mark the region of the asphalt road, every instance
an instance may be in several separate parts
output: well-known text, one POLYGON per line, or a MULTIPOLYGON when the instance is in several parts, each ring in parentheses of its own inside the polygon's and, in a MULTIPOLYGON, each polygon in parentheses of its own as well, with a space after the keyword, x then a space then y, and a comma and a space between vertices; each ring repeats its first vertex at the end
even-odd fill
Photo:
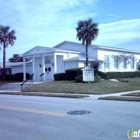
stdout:
POLYGON ((140 122, 139 124, 140 116, 140 103, 136 102, 107 101, 80 99, 55 98, 49 97, 35 97, 27 96, 5 95, 0 95, 0 140, 128 140, 127 135, 127 130, 134 128, 134 130, 140 129, 140 122), (66 113, 72 111, 80 111, 76 113, 81 113, 80 110, 90 111, 90 114, 76 115, 70 115, 66 113))

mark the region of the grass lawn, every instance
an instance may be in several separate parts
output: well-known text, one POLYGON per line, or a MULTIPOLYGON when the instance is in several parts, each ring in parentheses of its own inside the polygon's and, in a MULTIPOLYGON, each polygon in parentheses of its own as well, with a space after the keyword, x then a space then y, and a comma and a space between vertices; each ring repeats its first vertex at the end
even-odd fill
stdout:
POLYGON ((91 84, 85 83, 76 83, 73 81, 55 81, 38 84, 31 86, 25 89, 24 92, 39 92, 56 93, 73 93, 90 94, 105 94, 112 93, 123 92, 127 91, 140 90, 140 78, 129 78, 125 79, 130 81, 128 83, 124 82, 115 82, 107 80, 102 80, 101 82, 97 83, 89 83, 91 84))
POLYGON ((128 96, 130 97, 122 96, 109 96, 107 97, 100 97, 99 100, 113 100, 126 101, 135 101, 140 102, 140 97, 132 96, 134 97, 130 96, 132 97, 128 96))
POLYGON ((131 96, 140 97, 140 92, 136 93, 132 93, 134 92, 131 93, 122 95, 123 96, 131 96))

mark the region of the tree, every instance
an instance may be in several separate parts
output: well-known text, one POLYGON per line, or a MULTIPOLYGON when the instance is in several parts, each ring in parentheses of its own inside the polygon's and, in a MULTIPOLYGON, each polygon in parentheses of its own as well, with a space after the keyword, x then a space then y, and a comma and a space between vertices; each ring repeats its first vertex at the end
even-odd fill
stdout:
POLYGON ((121 63, 123 62, 123 66, 125 70, 126 69, 128 64, 131 62, 132 64, 132 66, 130 67, 134 68, 134 65, 136 60, 134 55, 133 54, 129 54, 124 53, 120 54, 112 55, 112 59, 113 58, 115 63, 115 67, 118 69, 121 63))
POLYGON ((129 64, 130 54, 122 54, 122 58, 124 69, 126 69, 128 64, 129 64))
POLYGON ((86 66, 88 66, 88 47, 91 46, 92 41, 95 40, 98 35, 99 30, 98 28, 98 24, 93 22, 91 18, 87 19, 89 20, 80 20, 77 25, 76 29, 77 33, 77 37, 79 41, 82 41, 82 45, 86 47, 86 66))
POLYGON ((9 58, 9 62, 23 62, 23 57, 22 57, 18 54, 14 54, 13 57, 9 58))
MULTIPOLYGON (((9 62, 13 62, 14 63, 19 62, 23 62, 23 57, 19 55, 21 54, 14 54, 13 57, 9 58, 9 62)), ((25 61, 27 62, 31 60, 31 58, 26 58, 25 61)))
POLYGON ((10 28, 11 27, 7 26, 0 25, 0 43, 3 47, 3 80, 5 80, 5 75, 6 61, 6 49, 8 46, 9 45, 13 46, 14 44, 14 40, 16 40, 15 31, 16 30, 11 30, 10 32, 10 28))
POLYGON ((132 53, 130 56, 131 68, 134 69, 135 67, 135 63, 137 59, 136 58, 132 53))
POLYGON ((118 69, 120 65, 120 64, 122 61, 122 55, 120 54, 115 54, 117 55, 112 55, 112 59, 113 58, 115 63, 114 64, 115 68, 118 69))

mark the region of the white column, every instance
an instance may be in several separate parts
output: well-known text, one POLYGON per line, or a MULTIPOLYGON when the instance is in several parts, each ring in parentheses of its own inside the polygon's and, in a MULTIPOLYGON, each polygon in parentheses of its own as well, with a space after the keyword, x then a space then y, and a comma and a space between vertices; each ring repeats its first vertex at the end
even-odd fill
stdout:
POLYGON ((26 79, 26 64, 24 56, 23 58, 23 78, 24 82, 26 79))
POLYGON ((106 74, 106 63, 104 61, 104 71, 106 74))
POLYGON ((33 55, 32 62, 32 70, 34 75, 33 76, 33 80, 36 80, 35 76, 36 78, 35 73, 35 57, 33 55))
POLYGON ((54 54, 54 75, 56 73, 57 69, 56 56, 55 52, 54 54))
POLYGON ((44 53, 42 56, 42 73, 44 73, 43 78, 44 81, 45 79, 45 62, 44 53))

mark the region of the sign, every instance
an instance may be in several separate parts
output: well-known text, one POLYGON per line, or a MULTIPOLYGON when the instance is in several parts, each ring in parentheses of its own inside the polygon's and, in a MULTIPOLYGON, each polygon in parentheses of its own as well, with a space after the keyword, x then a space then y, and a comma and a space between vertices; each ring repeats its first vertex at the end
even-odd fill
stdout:
POLYGON ((83 73, 83 81, 87 82, 91 82, 94 81, 94 71, 91 67, 87 66, 89 67, 86 67, 82 69, 83 73))

